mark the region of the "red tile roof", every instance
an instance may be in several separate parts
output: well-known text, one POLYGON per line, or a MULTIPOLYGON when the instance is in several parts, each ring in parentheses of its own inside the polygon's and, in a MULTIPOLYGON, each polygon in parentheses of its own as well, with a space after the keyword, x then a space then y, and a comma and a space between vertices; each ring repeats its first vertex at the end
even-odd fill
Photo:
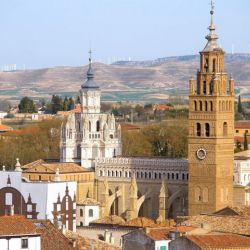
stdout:
POLYGON ((27 219, 23 216, 19 215, 14 215, 12 216, 0 216, 0 236, 15 235, 32 235, 37 234, 36 229, 36 227, 27 219))
POLYGON ((7 131, 11 131, 14 129, 12 127, 2 124, 0 124, 0 129, 1 133, 3 130, 4 132, 7 131))
POLYGON ((74 250, 73 245, 71 241, 65 236, 48 220, 32 220, 32 224, 35 226, 36 230, 40 235, 41 233, 41 249, 48 250, 74 250))
POLYGON ((165 229, 152 229, 149 233, 145 234, 150 238, 154 240, 154 241, 167 240, 169 239, 168 235, 170 230, 169 228, 165 229))
POLYGON ((249 247, 250 250, 250 238, 248 237, 238 235, 228 234, 217 234, 219 235, 211 234, 212 235, 206 234, 208 235, 188 235, 187 238, 188 239, 201 248, 226 248, 226 247, 231 249, 231 248, 235 247, 236 248, 245 247, 249 247))
POLYGON ((242 122, 235 122, 235 129, 250 129, 250 122, 244 121, 240 121, 242 122))

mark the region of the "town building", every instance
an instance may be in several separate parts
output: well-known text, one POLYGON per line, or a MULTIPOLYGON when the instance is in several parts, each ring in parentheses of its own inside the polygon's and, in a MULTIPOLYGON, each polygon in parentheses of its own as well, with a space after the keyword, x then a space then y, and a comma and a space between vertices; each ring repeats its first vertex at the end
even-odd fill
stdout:
POLYGON ((121 128, 116 125, 115 119, 113 114, 100 113, 100 100, 101 92, 99 86, 94 80, 94 76, 91 61, 91 52, 90 50, 89 67, 87 74, 87 81, 82 85, 80 90, 81 104, 81 113, 71 113, 63 124, 61 130, 60 157, 60 162, 73 162, 80 163, 82 167, 88 168, 95 167, 95 158, 112 158, 121 155, 121 128))
POLYGON ((233 204, 233 181, 234 131, 234 80, 230 77, 229 83, 227 74, 224 69, 224 52, 217 43, 218 37, 215 31, 214 16, 214 5, 210 11, 211 17, 211 22, 209 28, 209 34, 205 37, 208 41, 205 47, 200 53, 200 68, 197 74, 197 82, 192 78, 189 83, 189 126, 188 149, 189 172, 188 193, 188 209, 189 215, 200 214, 206 212, 213 212, 229 205, 233 204))
POLYGON ((54 225, 59 228, 63 228, 75 231, 76 229, 76 182, 72 181, 59 181, 58 173, 54 176, 54 180, 50 182, 37 182, 29 181, 22 176, 22 170, 18 158, 15 171, 5 171, 5 167, 0 173, 0 216, 10 213, 12 206, 14 210, 14 214, 23 215, 29 219, 48 219, 53 222, 54 225))
POLYGON ((86 198, 86 199, 77 202, 77 209, 76 214, 77 222, 77 226, 88 226, 90 222, 94 221, 99 219, 100 215, 100 209, 99 211, 100 203, 95 200, 90 198, 86 198))
MULTIPOLYGON (((24 216, 11 214, 8 216, 0 216, 0 249, 3 250, 17 250, 21 249, 30 250, 43 250, 41 247, 41 238, 40 234, 36 231, 36 228, 31 221, 27 219, 24 216)), ((13 210, 12 213, 14 212, 13 210)))

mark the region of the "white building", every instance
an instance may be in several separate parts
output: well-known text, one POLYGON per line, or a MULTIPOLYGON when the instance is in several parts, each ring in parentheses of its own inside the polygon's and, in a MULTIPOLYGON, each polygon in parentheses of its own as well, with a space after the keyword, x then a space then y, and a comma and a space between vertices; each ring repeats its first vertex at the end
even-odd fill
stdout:
POLYGON ((100 158, 112 158, 121 155, 121 129, 119 125, 117 128, 114 115, 100 113, 100 105, 101 92, 99 87, 94 80, 94 76, 91 64, 91 57, 89 60, 89 68, 87 74, 87 81, 82 85, 80 90, 81 102, 81 111, 69 115, 66 122, 62 124, 61 132, 60 155, 60 162, 77 162, 81 163, 81 166, 88 168, 95 167, 95 159, 100 158))
POLYGON ((235 154, 234 161, 234 184, 237 185, 250 186, 250 150, 246 150, 248 151, 245 151, 235 154))
POLYGON ((56 181, 54 182, 30 182, 23 178, 22 177, 22 172, 19 161, 17 162, 15 171, 0 171, 0 215, 4 215, 9 213, 11 207, 14 206, 14 214, 20 214, 30 219, 48 219, 58 227, 61 228, 65 228, 74 231, 76 230, 76 198, 75 198, 77 183, 73 181, 67 182, 56 181))
POLYGON ((95 200, 90 198, 86 198, 86 199, 77 203, 77 217, 76 215, 77 221, 77 226, 88 226, 90 222, 94 221, 99 219, 100 210, 99 209, 100 203, 95 200))
POLYGON ((28 250, 41 250, 41 238, 39 233, 37 233, 36 228, 33 224, 33 223, 28 220, 24 217, 22 216, 12 215, 10 216, 0 216, 0 249, 3 250, 19 250, 23 249, 28 250))

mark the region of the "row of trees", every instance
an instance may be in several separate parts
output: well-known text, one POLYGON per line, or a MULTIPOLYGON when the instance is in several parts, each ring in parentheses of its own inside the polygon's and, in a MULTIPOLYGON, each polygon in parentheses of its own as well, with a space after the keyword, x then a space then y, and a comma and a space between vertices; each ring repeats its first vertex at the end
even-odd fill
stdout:
MULTIPOLYGON (((53 119, 51 120, 41 122, 35 125, 29 125, 28 127, 13 131, 0 138, 0 165, 13 166, 15 165, 16 158, 19 158, 21 163, 24 164, 40 159, 59 159, 60 126, 62 121, 61 119, 53 119)), ((185 121, 177 124, 165 123, 144 126, 139 132, 123 130, 122 133, 123 155, 126 156, 156 156, 179 157, 187 157, 187 122, 185 121)))
MULTIPOLYGON (((72 97, 69 97, 69 99, 66 95, 63 99, 62 97, 57 95, 53 95, 50 101, 46 103, 43 99, 40 103, 41 108, 42 107, 45 107, 45 111, 46 111, 49 113, 55 114, 59 111, 66 111, 74 109, 75 105, 75 101, 72 97)), ((33 113, 37 112, 37 107, 32 99, 28 97, 23 97, 25 98, 22 98, 19 105, 18 104, 19 112, 22 113, 33 113)), ((79 96, 76 100, 78 103, 79 101, 79 96)))

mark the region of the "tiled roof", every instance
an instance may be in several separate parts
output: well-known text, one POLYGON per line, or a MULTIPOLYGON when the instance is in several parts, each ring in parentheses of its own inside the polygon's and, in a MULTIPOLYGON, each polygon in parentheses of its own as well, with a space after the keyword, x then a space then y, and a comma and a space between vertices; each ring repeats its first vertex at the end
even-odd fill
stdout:
POLYGON ((144 227, 142 228, 146 227, 150 227, 155 226, 155 221, 151 219, 144 217, 139 217, 134 219, 133 219, 125 223, 126 227, 127 226, 144 227))
POLYGON ((150 230, 150 232, 146 234, 148 237, 156 241, 164 240, 168 240, 169 238, 168 234, 169 234, 170 229, 168 228, 164 228, 166 229, 154 229, 150 230))
POLYGON ((71 231, 66 231, 65 236, 71 240, 76 242, 76 250, 90 250, 94 249, 99 250, 121 250, 121 248, 107 243, 101 240, 93 239, 88 238, 84 236, 84 237, 76 233, 74 233, 71 231))
POLYGON ((240 121, 242 122, 235 122, 235 129, 250 129, 250 122, 240 121))
POLYGON ((110 215, 112 216, 107 216, 103 218, 96 220, 92 221, 91 223, 105 224, 114 225, 123 225, 125 223, 124 219, 116 215, 110 215))
POLYGON ((41 249, 48 250, 72 250, 74 249, 71 241, 66 237, 57 229, 55 227, 49 220, 32 220, 32 222, 35 227, 36 231, 40 234, 41 234, 41 249))
POLYGON ((13 235, 30 235, 37 234, 35 226, 27 219, 23 216, 19 215, 15 215, 11 216, 0 216, 0 236, 13 235))
POLYGON ((11 131, 14 129, 12 127, 2 124, 0 124, 0 131, 11 131))
POLYGON ((212 214, 223 215, 237 215, 241 216, 250 217, 250 206, 229 206, 227 207, 222 209, 218 211, 212 214))
POLYGON ((220 248, 232 248, 249 247, 250 250, 250 238, 238 235, 228 234, 217 234, 219 235, 213 234, 209 234, 205 235, 189 235, 186 237, 196 245, 203 249, 220 248))
POLYGON ((56 173, 56 170, 59 169, 59 173, 64 173, 62 174, 69 173, 90 172, 91 172, 95 171, 93 170, 82 167, 79 165, 75 163, 71 163, 51 162, 47 162, 43 160, 39 159, 41 160, 38 160, 23 166, 21 167, 25 170, 22 172, 35 173, 56 173))
POLYGON ((87 206, 85 205, 94 206, 99 206, 100 204, 101 203, 96 200, 91 198, 87 198, 82 200, 81 200, 76 203, 80 205, 84 205, 87 206))
MULTIPOLYGON (((204 226, 204 224, 209 226, 211 230, 221 232, 232 233, 250 236, 250 217, 248 216, 237 216, 213 215, 199 215, 195 216, 192 216, 186 217, 186 220, 183 216, 182 220, 183 220, 182 224, 190 226, 199 227, 203 224, 204 226)), ((178 218, 181 219, 181 217, 178 218)))

